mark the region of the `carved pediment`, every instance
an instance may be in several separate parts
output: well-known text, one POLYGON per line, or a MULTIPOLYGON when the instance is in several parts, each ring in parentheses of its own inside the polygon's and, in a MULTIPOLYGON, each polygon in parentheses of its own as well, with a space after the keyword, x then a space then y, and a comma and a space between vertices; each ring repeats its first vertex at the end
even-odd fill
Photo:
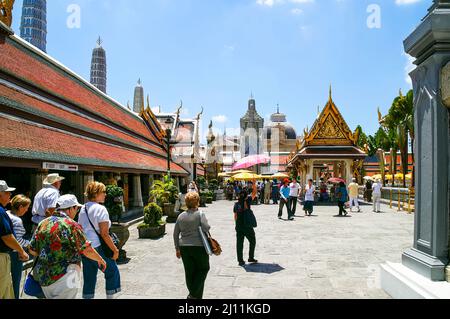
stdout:
POLYGON ((329 145, 331 146, 336 145, 338 146, 343 145, 356 146, 358 135, 353 133, 348 126, 332 99, 330 91, 330 97, 327 104, 312 128, 305 138, 304 141, 304 146, 321 145, 329 145))
POLYGON ((327 119, 326 119, 315 138, 320 139, 346 139, 341 129, 331 115, 328 115, 327 119))

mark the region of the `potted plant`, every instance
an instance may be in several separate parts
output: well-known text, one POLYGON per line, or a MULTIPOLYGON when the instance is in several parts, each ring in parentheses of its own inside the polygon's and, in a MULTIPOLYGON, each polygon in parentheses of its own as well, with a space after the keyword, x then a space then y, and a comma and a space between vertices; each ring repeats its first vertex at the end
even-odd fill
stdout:
POLYGON ((142 239, 155 239, 160 237, 164 235, 166 230, 166 222, 162 219, 163 215, 163 211, 159 205, 155 203, 149 203, 144 209, 144 222, 138 226, 139 238, 142 239))
POLYGON ((174 180, 165 175, 162 181, 155 181, 151 189, 150 196, 150 202, 155 202, 163 209, 164 215, 168 216, 167 222, 174 222, 178 219, 179 212, 175 212, 175 204, 179 197, 179 191, 176 185, 174 180))
POLYGON ((217 201, 217 193, 219 189, 219 184, 217 180, 215 179, 211 179, 209 183, 209 189, 212 193, 212 199, 213 201, 217 201))
POLYGON ((211 204, 212 202, 212 195, 210 191, 206 189, 200 191, 200 207, 206 207, 206 204, 209 203, 211 204))
POLYGON ((110 216, 112 223, 111 227, 111 231, 117 235, 120 241, 119 250, 119 258, 117 261, 118 264, 122 264, 128 262, 129 260, 127 257, 126 252, 123 248, 128 240, 130 236, 129 227, 127 224, 120 223, 123 211, 123 189, 115 185, 108 185, 106 188, 105 208, 106 207, 110 216))

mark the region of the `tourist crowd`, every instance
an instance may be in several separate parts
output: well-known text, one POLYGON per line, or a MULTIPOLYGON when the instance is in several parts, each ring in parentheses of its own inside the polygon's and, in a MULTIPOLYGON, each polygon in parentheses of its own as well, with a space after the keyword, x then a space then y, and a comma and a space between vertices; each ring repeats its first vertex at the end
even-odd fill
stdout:
POLYGON ((120 273, 116 263, 119 255, 119 251, 110 234, 111 223, 107 209, 103 205, 106 195, 106 185, 93 181, 87 185, 85 194, 89 202, 82 206, 74 195, 60 195, 60 188, 64 178, 56 174, 50 174, 43 182, 43 187, 36 195, 33 202, 24 195, 16 195, 11 200, 11 195, 16 189, 8 186, 6 181, 0 181, 0 299, 19 299, 23 268, 23 263, 34 257, 31 273, 25 280, 24 289, 28 295, 41 299, 75 299, 82 287, 83 299, 94 299, 97 280, 97 275, 99 268, 105 275, 107 298, 112 299, 121 289, 120 273), (26 238, 26 232, 21 218, 32 204, 33 230, 31 238, 26 238), (11 211, 5 211, 9 203, 11 211))

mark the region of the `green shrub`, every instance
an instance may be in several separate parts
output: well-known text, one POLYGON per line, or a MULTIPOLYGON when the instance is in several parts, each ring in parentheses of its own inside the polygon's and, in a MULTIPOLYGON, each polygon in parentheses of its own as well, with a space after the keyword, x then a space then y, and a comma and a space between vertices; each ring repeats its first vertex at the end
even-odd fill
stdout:
POLYGON ((140 227, 140 228, 145 227, 156 227, 162 225, 166 224, 165 223, 162 218, 163 217, 163 213, 162 208, 155 203, 151 203, 145 207, 144 210, 144 222, 140 227))
POLYGON ((123 210, 122 204, 123 196, 123 189, 115 185, 109 185, 107 186, 106 187, 106 193, 105 204, 104 204, 107 209, 112 221, 119 221, 121 218, 123 210))
POLYGON ((162 181, 154 181, 154 182, 151 188, 150 195, 150 202, 155 202, 161 207, 163 207, 165 203, 175 204, 179 196, 179 191, 174 180, 165 175, 162 181))

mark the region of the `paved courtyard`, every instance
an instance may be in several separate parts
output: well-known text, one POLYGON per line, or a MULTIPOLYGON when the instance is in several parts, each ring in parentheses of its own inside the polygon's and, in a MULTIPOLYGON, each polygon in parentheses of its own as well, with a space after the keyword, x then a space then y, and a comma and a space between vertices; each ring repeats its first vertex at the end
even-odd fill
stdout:
MULTIPOLYGON (((204 297, 208 299, 224 298, 239 299, 319 299, 390 298, 378 287, 379 265, 387 261, 400 262, 402 252, 413 244, 414 215, 392 210, 383 204, 383 214, 372 213, 371 206, 362 206, 363 213, 354 213, 349 217, 343 218, 335 217, 338 211, 337 207, 316 207, 314 217, 298 217, 292 222, 277 219, 277 206, 255 206, 254 211, 258 219, 257 238, 257 258, 261 264, 242 268, 238 266, 235 253, 235 235, 232 211, 233 203, 225 201, 220 201, 204 209, 212 227, 212 234, 222 245, 223 255, 219 257, 211 257, 211 269, 206 284, 204 297)), ((176 259, 172 236, 174 224, 167 224, 167 235, 158 240, 138 240, 137 224, 130 227, 131 236, 125 247, 131 260, 128 264, 120 266, 123 290, 117 297, 127 299, 185 299, 188 293, 185 286, 184 273, 182 262, 176 259)), ((103 277, 99 276, 96 298, 105 298, 103 277)), ((247 242, 244 253, 248 251, 247 242)))
MULTIPOLYGON (((211 258, 211 269, 205 286, 205 299, 224 298, 308 299, 327 298, 390 298, 378 287, 379 265, 387 261, 400 262, 402 252, 413 244, 414 215, 395 211, 383 206, 384 213, 379 214, 372 213, 371 206, 363 206, 363 213, 353 213, 350 217, 344 218, 334 217, 338 210, 334 207, 317 207, 314 217, 299 217, 293 222, 278 220, 276 206, 255 206, 254 210, 259 222, 257 230, 257 258, 262 264, 244 268, 238 267, 235 255, 235 236, 231 202, 221 201, 209 206, 204 210, 212 226, 212 235, 222 244, 223 256, 211 258)), ((176 258, 172 240, 173 224, 168 224, 167 235, 160 240, 138 240, 137 225, 130 227, 131 236, 125 248, 131 260, 127 265, 120 266, 123 287, 123 291, 117 298, 168 298, 185 299, 188 293, 185 287, 183 264, 176 258)), ((99 279, 98 298, 104 297, 104 281, 99 279)), ((246 242, 245 253, 249 250, 246 242)))

